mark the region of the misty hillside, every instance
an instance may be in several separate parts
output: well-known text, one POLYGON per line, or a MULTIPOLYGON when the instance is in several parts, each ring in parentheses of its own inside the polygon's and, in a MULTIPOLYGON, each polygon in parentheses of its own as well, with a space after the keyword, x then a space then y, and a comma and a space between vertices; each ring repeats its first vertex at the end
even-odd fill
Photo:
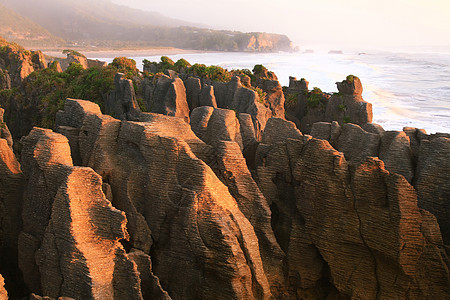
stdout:
POLYGON ((84 0, 42 0, 38 1, 30 0, 0 0, 4 4, 18 13, 34 21, 48 29, 52 34, 68 39, 93 39, 102 38, 101 36, 111 30, 111 26, 122 28, 127 28, 145 25, 164 27, 195 26, 198 27, 200 25, 166 17, 158 13, 143 11, 115 4, 108 0, 98 0, 94 1, 84 0))
MULTIPOLYGON (((166 46, 187 49, 229 51, 274 51, 291 49, 291 42, 288 37, 283 35, 259 33, 247 33, 228 31, 218 31, 199 27, 194 24, 166 17, 158 13, 143 11, 115 4, 108 0, 91 1, 87 0, 41 0, 37 2, 32 0, 0 0, 6 6, 45 28, 49 33, 66 40, 69 46, 75 45, 87 47, 123 48, 166 46)), ((0 18, 0 28, 10 28, 9 23, 0 18)))
POLYGON ((53 35, 43 27, 27 18, 16 13, 12 10, 0 3, 0 36, 2 36, 8 40, 19 43, 25 46, 41 45, 50 46, 60 45, 65 43, 62 39, 53 35))

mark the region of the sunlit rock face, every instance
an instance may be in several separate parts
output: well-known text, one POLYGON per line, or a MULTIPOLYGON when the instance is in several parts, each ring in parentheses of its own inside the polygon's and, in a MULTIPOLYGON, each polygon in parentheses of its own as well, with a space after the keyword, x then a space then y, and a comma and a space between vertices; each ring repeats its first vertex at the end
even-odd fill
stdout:
MULTIPOLYGON (((110 117, 86 111, 78 137, 79 149, 83 164, 92 167, 111 187, 114 206, 126 212, 128 223, 127 227, 130 234, 130 246, 151 255, 154 274, 158 277, 162 287, 172 297, 208 299, 212 297, 227 298, 268 298, 272 293, 261 258, 258 238, 252 225, 242 212, 229 190, 217 177, 213 170, 200 158, 213 163, 215 159, 212 147, 204 143, 190 130, 190 126, 181 119, 162 115, 146 114, 141 117, 147 122, 121 122, 110 117)), ((71 120, 72 110, 68 107, 61 119, 71 120)), ((266 210, 265 227, 271 232, 266 210)), ((239 146, 236 155, 242 156, 239 146)), ((272 236, 272 244, 277 246, 272 236)))
POLYGON ((358 77, 350 75, 344 81, 336 83, 339 92, 331 95, 323 92, 317 88, 309 91, 308 86, 309 82, 304 79, 298 80, 294 77, 290 77, 290 83, 285 92, 286 102, 286 115, 287 119, 293 121, 301 131, 308 134, 311 132, 313 124, 319 122, 331 122, 336 121, 340 124, 351 123, 361 126, 371 123, 373 118, 372 107, 371 103, 364 101, 362 94, 363 88, 360 80, 358 77))
MULTIPOLYGON (((58 112, 55 131, 35 128, 22 140, 21 165, 16 160, 7 140, 0 138, 0 172, 8 187, 0 199, 11 215, 8 220, 3 210, 0 240, 13 245, 17 240, 18 262, 24 283, 31 293, 54 298, 65 297, 76 299, 243 299, 354 298, 445 299, 449 293, 448 257, 438 221, 445 226, 446 214, 430 213, 443 198, 430 198, 446 187, 447 136, 419 134, 417 130, 385 131, 377 126, 320 122, 313 124, 310 135, 302 134, 291 121, 274 117, 268 119, 258 142, 252 116, 231 110, 211 107, 198 107, 190 114, 190 124, 182 117, 138 112, 136 121, 120 120, 102 113, 96 104, 83 100, 67 99, 63 111, 58 112)), ((1 271, 7 282, 11 273, 1 271)))
POLYGON ((379 159, 368 156, 364 159, 360 157, 349 163, 343 153, 338 152, 326 141, 305 137, 298 139, 290 139, 283 143, 259 144, 257 155, 258 184, 269 202, 272 210, 272 223, 277 240, 287 256, 288 275, 292 278, 301 278, 296 283, 299 290, 320 298, 336 289, 343 296, 362 298, 391 297, 400 298, 445 297, 448 293, 449 274, 447 269, 448 259, 435 217, 427 211, 420 209, 417 204, 417 193, 404 177, 386 170, 383 162, 379 159), (323 280, 333 282, 332 288, 323 284, 323 280))
POLYGON ((134 263, 128 258, 120 240, 128 239, 125 214, 113 207, 103 194, 101 177, 89 168, 73 166, 68 141, 65 137, 49 130, 35 128, 28 136, 23 139, 22 166, 26 181, 22 210, 23 229, 19 236, 19 266, 23 273, 25 282, 32 292, 56 298, 63 296, 79 299, 91 298, 96 299, 141 299, 139 274, 134 263))

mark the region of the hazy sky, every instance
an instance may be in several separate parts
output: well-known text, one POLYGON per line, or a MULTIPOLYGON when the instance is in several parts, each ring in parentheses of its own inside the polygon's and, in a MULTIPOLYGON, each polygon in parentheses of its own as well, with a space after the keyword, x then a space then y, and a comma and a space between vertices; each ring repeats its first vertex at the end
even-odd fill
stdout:
POLYGON ((214 28, 247 31, 260 31, 282 33, 287 34, 299 47, 322 45, 329 47, 351 47, 366 48, 370 47, 391 48, 407 46, 450 45, 450 0, 268 0, 171 0, 167 1, 141 0, 112 0, 113 2, 137 8, 159 12, 170 17, 206 24, 214 28))

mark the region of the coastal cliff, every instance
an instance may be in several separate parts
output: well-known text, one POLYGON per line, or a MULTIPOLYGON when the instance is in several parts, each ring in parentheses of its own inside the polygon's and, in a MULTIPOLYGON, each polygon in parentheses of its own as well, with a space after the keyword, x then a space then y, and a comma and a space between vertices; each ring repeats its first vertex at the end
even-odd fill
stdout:
POLYGON ((337 83, 339 93, 332 95, 308 88, 306 81, 292 78, 290 86, 282 88, 275 74, 262 67, 231 72, 223 69, 166 60, 146 66, 155 72, 140 74, 131 61, 122 58, 105 67, 87 68, 72 63, 65 72, 54 67, 35 71, 12 88, 5 85, 0 100, 5 110, 0 140, 0 275, 0 296, 41 298, 110 299, 443 299, 450 297, 448 203, 450 187, 449 181, 450 134, 430 134, 416 128, 406 127, 401 131, 387 131, 372 122, 371 104, 361 98, 362 82, 354 75, 337 83), (95 99, 82 100, 64 97, 55 112, 38 109, 53 102, 42 97, 33 82, 43 78, 64 82, 64 87, 51 86, 60 95, 78 95, 72 85, 87 90, 95 99), (50 129, 35 127, 38 123, 53 117, 50 129), (26 112, 31 107, 40 113, 32 121, 26 112), (20 104, 16 103, 15 91, 25 97, 20 104), (92 84, 101 79, 105 86, 92 84), (19 130, 9 124, 22 124, 19 130))

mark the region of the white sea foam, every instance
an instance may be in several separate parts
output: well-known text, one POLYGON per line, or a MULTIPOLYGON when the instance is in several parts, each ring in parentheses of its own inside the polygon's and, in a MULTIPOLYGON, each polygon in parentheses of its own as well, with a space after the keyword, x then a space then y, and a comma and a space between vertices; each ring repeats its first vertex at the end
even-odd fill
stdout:
MULTIPOLYGON (((371 52, 361 55, 355 54, 333 55, 318 53, 306 54, 292 53, 259 54, 251 53, 198 53, 175 55, 169 57, 175 61, 182 57, 193 63, 202 63, 208 65, 218 65, 228 69, 241 68, 251 69, 257 64, 262 64, 270 70, 275 72, 282 85, 288 85, 289 76, 300 78, 306 78, 310 83, 310 88, 318 87, 327 92, 337 92, 335 82, 344 80, 347 75, 351 74, 356 75, 361 79, 364 89, 363 98, 373 104, 374 122, 380 124, 387 130, 400 130, 406 126, 422 128, 430 133, 439 132, 450 132, 450 53, 405 53, 371 52)), ((151 61, 159 61, 160 56, 132 57, 142 69, 142 60, 145 58, 151 61)), ((113 59, 102 59, 109 62, 113 59)))

